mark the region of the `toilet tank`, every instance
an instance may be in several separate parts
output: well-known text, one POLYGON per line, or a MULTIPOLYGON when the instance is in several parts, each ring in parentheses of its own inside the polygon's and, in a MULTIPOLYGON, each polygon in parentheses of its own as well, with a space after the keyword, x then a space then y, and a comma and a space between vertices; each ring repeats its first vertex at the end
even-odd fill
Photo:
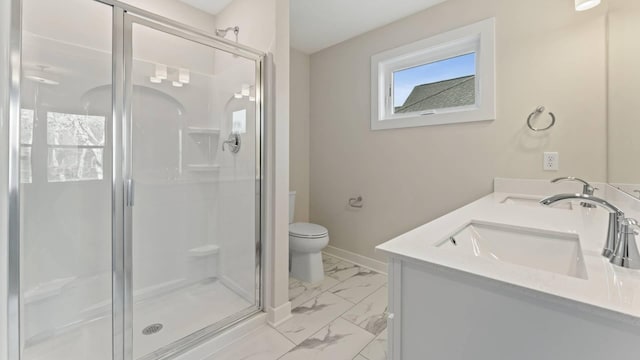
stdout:
POLYGON ((292 224, 294 220, 295 208, 295 202, 296 192, 294 191, 290 191, 289 198, 289 224, 292 224))

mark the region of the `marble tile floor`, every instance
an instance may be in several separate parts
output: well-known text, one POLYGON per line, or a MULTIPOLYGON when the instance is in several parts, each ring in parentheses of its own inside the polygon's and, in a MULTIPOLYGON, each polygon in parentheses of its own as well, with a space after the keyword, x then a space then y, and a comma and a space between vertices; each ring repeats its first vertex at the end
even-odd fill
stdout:
POLYGON ((289 284, 289 297, 292 304, 292 318, 276 328, 264 326, 218 352, 206 360, 387 360, 387 342, 386 318, 387 306, 387 276, 337 258, 323 254, 325 280, 317 284, 308 284, 292 278, 289 284))

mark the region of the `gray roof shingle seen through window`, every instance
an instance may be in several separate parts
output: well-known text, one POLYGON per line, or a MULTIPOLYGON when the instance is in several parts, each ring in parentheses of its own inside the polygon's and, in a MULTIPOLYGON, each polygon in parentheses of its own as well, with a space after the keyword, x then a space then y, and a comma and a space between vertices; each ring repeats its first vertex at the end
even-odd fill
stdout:
POLYGON ((471 75, 453 79, 419 85, 414 88, 402 106, 395 107, 395 113, 408 113, 428 110, 448 108, 470 105, 475 104, 475 75, 471 75))

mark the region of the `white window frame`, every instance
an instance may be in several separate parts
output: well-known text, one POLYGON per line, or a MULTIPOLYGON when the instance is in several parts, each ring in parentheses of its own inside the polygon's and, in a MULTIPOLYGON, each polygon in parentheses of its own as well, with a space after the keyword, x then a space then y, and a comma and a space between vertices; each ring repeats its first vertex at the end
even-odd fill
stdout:
POLYGON ((495 83, 495 19, 491 18, 486 20, 380 53, 371 57, 371 130, 378 130, 481 121, 494 120, 496 116, 495 83), (420 112, 394 114, 393 74, 398 71, 467 54, 476 52, 475 105, 438 109, 420 112))

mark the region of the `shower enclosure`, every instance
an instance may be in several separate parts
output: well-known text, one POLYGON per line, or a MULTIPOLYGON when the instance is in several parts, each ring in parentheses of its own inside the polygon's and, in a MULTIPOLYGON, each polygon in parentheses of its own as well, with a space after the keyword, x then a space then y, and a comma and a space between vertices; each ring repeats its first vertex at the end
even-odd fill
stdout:
POLYGON ((261 268, 263 72, 265 55, 258 51, 205 33, 115 1, 105 0, 22 0, 21 25, 13 29, 15 41, 12 48, 14 74, 21 71, 10 97, 15 105, 10 120, 9 168, 12 204, 9 215, 12 251, 9 269, 11 307, 8 328, 15 334, 9 360, 119 360, 171 358, 261 310, 261 268))

